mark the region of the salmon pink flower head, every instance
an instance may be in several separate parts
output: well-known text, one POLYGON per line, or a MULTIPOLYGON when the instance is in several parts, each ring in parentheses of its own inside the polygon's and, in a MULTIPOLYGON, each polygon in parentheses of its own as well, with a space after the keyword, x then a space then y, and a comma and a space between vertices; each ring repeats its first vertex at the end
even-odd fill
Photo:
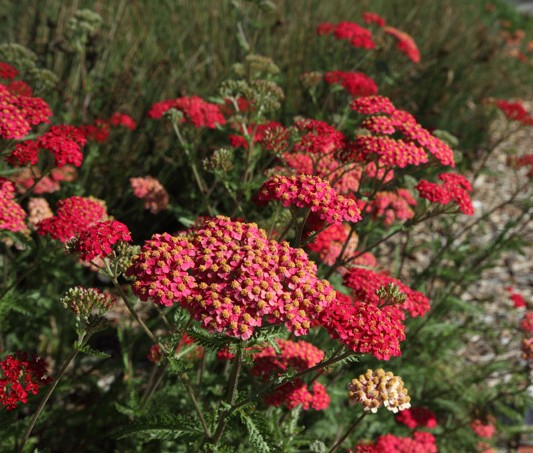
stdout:
POLYGON ((144 208, 150 210, 151 213, 156 214, 168 208, 169 201, 169 197, 168 193, 158 180, 150 176, 142 177, 130 178, 130 182, 135 196, 145 201, 144 208))
POLYGON ((29 394, 38 394, 40 387, 51 383, 51 378, 47 376, 47 364, 44 359, 37 357, 29 358, 27 353, 23 352, 19 352, 14 355, 8 355, 5 360, 0 361, 0 402, 9 411, 15 409, 19 403, 27 404, 29 394))
POLYGON ((389 306, 381 307, 363 302, 355 301, 349 296, 338 293, 337 300, 333 301, 328 309, 322 312, 319 318, 319 324, 325 328, 332 338, 339 340, 357 354, 370 354, 380 360, 388 360, 393 356, 401 356, 400 344, 406 337, 403 321, 405 316, 397 306, 389 306))
POLYGON ((307 175, 300 175, 296 176, 274 176, 265 182, 259 192, 258 200, 261 202, 279 201, 286 207, 308 208, 320 218, 327 223, 358 222, 361 218, 360 212, 356 204, 355 200, 339 195, 326 181, 319 177, 307 175))
POLYGON ((410 408, 410 397, 407 390, 404 386, 403 380, 399 377, 395 376, 392 372, 386 372, 382 369, 373 370, 368 369, 366 373, 351 381, 348 386, 348 394, 351 405, 361 404, 365 412, 369 412, 376 413, 380 407, 385 407, 393 413, 410 408))
POLYGON ((417 189, 421 198, 425 198, 431 202, 446 205, 453 201, 458 205, 460 211, 467 215, 474 215, 474 210, 469 192, 473 191, 471 184, 463 175, 448 173, 443 173, 438 176, 444 184, 441 185, 423 180, 420 181, 415 188, 417 189))
POLYGON ((325 74, 324 79, 328 84, 336 84, 340 85, 353 97, 377 95, 378 87, 373 79, 361 72, 352 72, 332 71, 325 74))
POLYGON ((78 238, 69 243, 68 248, 79 256, 82 261, 90 261, 96 258, 103 258, 112 253, 114 245, 121 241, 126 242, 131 241, 131 234, 126 225, 118 221, 113 220, 109 220, 96 223, 80 233, 78 238))
POLYGON ((43 198, 39 198, 31 197, 28 202, 28 221, 30 226, 34 227, 38 223, 46 218, 53 217, 53 214, 47 201, 43 198))
POLYGON ((41 235, 49 234, 53 239, 65 242, 89 228, 97 222, 104 219, 107 215, 105 204, 103 201, 91 197, 87 198, 77 196, 73 196, 59 201, 56 206, 56 215, 43 220, 36 225, 37 233, 41 235))
POLYGON ((380 288, 385 287, 391 284, 395 285, 406 297, 402 304, 394 305, 402 310, 408 312, 413 317, 424 316, 426 312, 430 309, 429 299, 422 293, 412 289, 398 280, 383 273, 359 267, 353 267, 343 276, 343 282, 346 287, 350 288, 355 299, 377 306, 381 305, 381 300, 377 292, 380 288))
POLYGON ((529 337, 531 338, 525 338, 522 340, 521 349, 521 358, 529 362, 531 367, 532 364, 533 366, 533 337, 529 337))
POLYGON ((134 278, 133 291, 144 301, 151 299, 158 304, 168 306, 178 302, 210 332, 220 332, 242 339, 248 339, 256 328, 261 327, 265 319, 270 323, 284 323, 288 330, 299 336, 308 332, 314 318, 329 306, 336 294, 327 281, 319 280, 316 275, 316 265, 310 261, 303 250, 290 247, 288 243, 268 240, 266 232, 255 225, 231 220, 226 217, 220 216, 205 221, 202 225, 191 230, 185 235, 155 234, 143 247, 126 274, 134 278))
POLYGON ((184 116, 181 122, 189 122, 198 128, 202 127, 215 128, 219 125, 223 125, 227 122, 218 105, 209 103, 196 95, 191 97, 183 97, 175 99, 168 99, 154 104, 148 114, 150 118, 158 119, 162 117, 164 113, 173 108, 182 112, 184 116))
POLYGON ((416 43, 414 39, 408 34, 396 28, 389 26, 385 26, 383 29, 384 32, 392 36, 396 39, 398 51, 406 55, 409 59, 415 63, 419 63, 421 60, 420 52, 416 43))
MULTIPOLYGON (((262 377, 265 381, 278 376, 289 370, 302 371, 319 363, 324 357, 324 352, 306 341, 295 341, 277 339, 279 353, 271 346, 267 346, 253 356, 254 364, 251 370, 251 374, 262 377)), ((292 382, 283 385, 277 388, 270 394, 265 397, 266 404, 276 406, 286 405, 290 410, 301 404, 304 410, 311 408, 318 410, 324 410, 329 406, 330 398, 322 384, 316 383, 311 392, 301 379, 297 379, 292 382)))
POLYGON ((372 200, 368 201, 364 207, 360 206, 365 212, 372 214, 374 219, 383 218, 384 225, 390 225, 397 221, 403 222, 414 217, 414 212, 411 206, 416 206, 417 202, 407 189, 399 189, 395 192, 377 192, 372 200))

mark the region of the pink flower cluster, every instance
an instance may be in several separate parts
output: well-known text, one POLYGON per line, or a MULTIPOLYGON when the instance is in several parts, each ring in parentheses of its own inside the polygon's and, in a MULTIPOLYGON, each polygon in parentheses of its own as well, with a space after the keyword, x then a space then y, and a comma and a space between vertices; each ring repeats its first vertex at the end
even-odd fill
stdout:
POLYGON ((27 231, 27 227, 25 223, 26 213, 20 205, 14 200, 15 192, 15 188, 13 183, 5 178, 0 178, 0 230, 7 230, 15 232, 23 232, 27 231))
MULTIPOLYGON (((324 357, 324 352, 311 344, 304 341, 296 342, 278 339, 277 341, 280 351, 279 355, 272 346, 265 347, 253 356, 254 364, 251 370, 252 374, 258 376, 267 381, 273 377, 277 377, 290 369, 297 371, 302 371, 319 363, 324 357)), ((323 384, 316 382, 311 391, 303 381, 298 378, 277 388, 270 394, 265 397, 266 404, 276 406, 285 405, 289 410, 301 404, 304 410, 311 408, 322 411, 328 407, 330 399, 323 384)))
POLYGON ((107 215, 105 204, 101 201, 91 197, 87 198, 77 196, 73 196, 59 201, 57 204, 56 215, 43 220, 36 225, 37 233, 41 235, 49 234, 54 239, 64 242, 79 234, 89 228, 95 223, 104 219, 107 215))
POLYGON ((520 329, 527 334, 533 334, 533 311, 529 311, 525 313, 523 318, 520 323, 520 329))
POLYGON ((386 25, 386 20, 381 16, 375 13, 371 12, 365 12, 361 15, 363 20, 366 24, 375 24, 379 27, 382 27, 386 25))
POLYGON ((459 207, 460 211, 467 215, 474 215, 474 210, 471 199, 469 194, 472 190, 472 185, 463 175, 448 173, 444 173, 437 176, 444 183, 441 185, 422 180, 418 183, 416 187, 421 198, 425 198, 431 202, 445 205, 454 201, 459 207))
POLYGON ((41 173, 38 167, 28 167, 24 168, 13 176, 13 181, 16 185, 17 189, 19 193, 24 193, 31 189, 34 194, 52 193, 60 190, 60 182, 70 182, 75 180, 77 176, 75 168, 69 165, 66 165, 60 168, 55 168, 51 170, 49 175, 41 176, 41 173))
POLYGON ((473 420, 470 425, 471 428, 478 437, 492 438, 496 432, 496 429, 494 425, 492 417, 489 418, 485 423, 479 419, 473 420))
POLYGON ((297 152, 313 154, 326 154, 331 153, 343 148, 345 139, 342 133, 326 122, 312 119, 305 119, 295 122, 295 128, 300 135, 300 139, 293 148, 297 152))
MULTIPOLYGON (((280 123, 273 121, 256 125, 252 123, 247 125, 248 131, 251 134, 253 131, 253 136, 252 143, 260 142, 273 130, 284 127, 280 123)), ((244 136, 240 135, 230 134, 229 138, 231 146, 235 148, 241 148, 248 149, 249 145, 247 140, 244 136)), ((240 126, 241 131, 240 132, 244 134, 245 133, 240 126)))
POLYGON ((316 278, 316 265, 310 261, 303 250, 291 248, 287 242, 280 243, 267 239, 266 232, 255 225, 230 220, 226 217, 218 216, 190 231, 187 236, 154 235, 151 240, 147 241, 126 274, 134 277, 133 290, 144 301, 151 297, 155 303, 167 306, 179 301, 208 331, 221 332, 234 337, 248 339, 256 328, 261 326, 265 317, 271 323, 283 322, 289 331, 301 336, 308 332, 314 318, 328 306, 335 297, 335 292, 327 282, 316 278))
POLYGON ((413 116, 407 112, 395 108, 390 99, 380 96, 370 96, 356 98, 349 106, 356 112, 366 115, 374 115, 362 122, 361 126, 369 131, 373 135, 364 135, 356 138, 352 152, 346 156, 352 159, 360 154, 363 159, 372 154, 377 154, 380 165, 395 166, 403 168, 409 165, 419 165, 428 162, 428 153, 433 155, 442 165, 455 166, 453 151, 446 143, 434 136, 419 124, 413 116), (401 134, 401 138, 392 138, 391 134, 401 134))
POLYGON ((352 72, 332 71, 325 74, 324 79, 328 84, 336 84, 340 85, 353 97, 377 95, 378 87, 373 79, 361 72, 352 72))
POLYGON ((9 411, 15 409, 19 403, 27 404, 29 393, 36 395, 38 393, 40 386, 50 384, 51 378, 47 377, 46 363, 44 359, 38 357, 28 358, 27 353, 20 352, 14 355, 8 355, 5 360, 0 361, 0 402, 9 411))
POLYGON ((347 40, 354 48, 375 49, 376 45, 373 39, 373 36, 371 31, 355 23, 345 21, 337 24, 325 23, 319 25, 317 29, 317 35, 333 34, 337 40, 347 40))
POLYGON ((184 116, 182 122, 188 121, 194 126, 198 128, 202 127, 215 128, 219 125, 223 125, 227 122, 218 105, 209 103, 197 96, 183 97, 175 99, 168 99, 154 104, 148 113, 149 118, 160 119, 165 112, 172 108, 176 109, 182 112, 184 116))
POLYGON ((145 201, 144 207, 154 214, 156 214, 168 208, 169 201, 169 197, 168 193, 158 180, 150 176, 143 177, 130 178, 130 182, 135 196, 145 201))
POLYGON ((395 417, 396 421, 405 425, 410 429, 414 429, 418 427, 426 427, 430 429, 434 428, 438 425, 436 415, 430 410, 426 408, 422 407, 412 407, 412 408, 404 410, 398 413, 395 417))
POLYGON ((328 332, 332 338, 338 339, 356 353, 370 354, 381 360, 388 360, 393 356, 401 356, 400 342, 406 339, 403 321, 405 317, 398 307, 394 306, 379 307, 375 305, 363 302, 355 301, 349 296, 338 293, 337 300, 333 301, 327 311, 323 312, 319 318, 319 322, 328 332))
POLYGON ((120 222, 113 220, 98 222, 81 232, 79 236, 73 243, 73 252, 77 254, 82 261, 90 261, 96 258, 103 258, 109 255, 113 250, 112 246, 120 241, 128 242, 131 241, 131 234, 126 225, 120 222))
POLYGON ((49 119, 52 115, 52 111, 46 102, 42 98, 13 94, 6 85, 0 84, 0 137, 7 139, 20 139, 25 137, 30 131, 32 126, 44 123, 48 123, 49 119))
POLYGON ((284 207, 288 207, 293 206, 299 208, 305 208, 309 209, 321 219, 327 223, 358 222, 361 218, 360 213, 355 200, 337 194, 326 181, 319 177, 307 175, 299 175, 297 176, 274 176, 265 182, 259 192, 258 199, 261 202, 280 201, 284 207))
POLYGON ((390 284, 394 284, 400 291, 406 295, 406 300, 396 307, 408 312, 413 317, 424 316, 426 312, 430 309, 429 299, 422 293, 412 289, 402 283, 398 280, 385 274, 358 267, 353 267, 344 276, 343 281, 344 285, 351 289, 352 293, 356 300, 360 300, 378 307, 381 303, 380 297, 375 292, 382 287, 386 287, 390 284))
POLYGON ((360 206, 361 210, 372 215, 373 219, 382 218, 385 225, 390 225, 397 221, 403 222, 414 217, 414 211, 412 207, 416 206, 417 202, 410 192, 406 189, 399 189, 395 192, 376 192, 374 198, 365 203, 360 201, 360 206))
POLYGON ((350 453, 437 453, 436 439, 431 433, 423 431, 415 431, 411 437, 403 437, 390 434, 386 434, 379 437, 375 443, 367 444, 358 444, 350 453))
MULTIPOLYGON (((346 225, 340 224, 334 224, 317 234, 312 243, 307 244, 308 249, 316 253, 319 257, 321 261, 330 266, 334 264, 340 253, 349 235, 349 229, 346 225)), ((348 244, 345 248, 345 255, 349 256, 355 252, 358 242, 358 238, 356 234, 352 234, 348 244)))

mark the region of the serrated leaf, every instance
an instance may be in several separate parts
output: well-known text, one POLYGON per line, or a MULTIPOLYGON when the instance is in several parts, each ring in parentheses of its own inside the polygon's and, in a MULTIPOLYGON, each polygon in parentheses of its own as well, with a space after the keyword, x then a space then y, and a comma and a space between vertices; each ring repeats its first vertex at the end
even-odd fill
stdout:
POLYGON ((273 434, 268 421, 261 413, 254 411, 250 413, 246 413, 243 409, 239 413, 241 422, 245 425, 248 431, 250 443, 258 453, 272 453, 280 451, 279 447, 274 443, 273 434))
POLYGON ((111 357, 111 355, 101 351, 96 350, 87 345, 83 345, 83 346, 79 345, 75 345, 75 349, 79 351, 95 357, 102 358, 107 358, 111 357))
POLYGON ((139 437, 145 440, 174 440, 181 437, 186 437, 190 440, 197 439, 204 435, 203 431, 197 428, 197 424, 195 418, 176 415, 161 415, 163 416, 141 417, 127 427, 120 430, 115 433, 116 438, 121 439, 127 437, 139 437))

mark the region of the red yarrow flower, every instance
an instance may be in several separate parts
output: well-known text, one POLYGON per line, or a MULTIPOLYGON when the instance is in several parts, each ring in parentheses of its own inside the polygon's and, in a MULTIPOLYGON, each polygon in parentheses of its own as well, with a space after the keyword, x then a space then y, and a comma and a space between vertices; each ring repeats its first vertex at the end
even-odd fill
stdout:
POLYGON ((52 126, 48 132, 47 132, 37 140, 39 147, 48 150, 54 155, 56 167, 62 167, 68 164, 78 167, 82 165, 83 155, 81 149, 86 143, 86 138, 83 132, 79 129, 70 125, 61 125, 57 126, 52 126))
POLYGON ((471 428, 478 437, 492 438, 496 432, 496 429, 493 423, 493 419, 489 416, 490 420, 486 420, 486 423, 479 419, 473 420, 470 425, 471 428))
POLYGON ((377 14, 372 12, 365 12, 361 15, 363 20, 366 24, 370 24, 375 23, 378 27, 382 27, 386 25, 386 21, 384 18, 377 14))
POLYGON ((528 334, 532 334, 533 332, 533 311, 529 311, 525 313, 523 318, 520 323, 520 329, 526 333, 528 334))
POLYGON ((520 101, 511 101, 496 99, 494 103, 502 112, 509 120, 516 121, 521 123, 525 125, 533 125, 533 116, 531 115, 520 101))
POLYGON ((150 176, 145 177, 130 178, 130 182, 134 195, 145 201, 144 208, 150 210, 151 213, 156 214, 168 208, 169 200, 169 194, 157 179, 150 176))
POLYGON ((340 85, 353 97, 377 95, 378 87, 373 79, 366 75, 360 72, 352 72, 332 71, 325 74, 324 79, 328 84, 336 84, 340 85))
POLYGON ((96 258, 103 258, 109 255, 113 250, 113 245, 121 241, 127 242, 131 241, 131 234, 126 225, 118 221, 112 220, 101 222, 96 223, 80 233, 79 237, 71 244, 72 251, 78 255, 82 261, 90 261, 96 258))
POLYGON ((348 296, 338 293, 337 298, 319 317, 319 324, 325 328, 333 339, 338 339, 355 353, 370 354, 380 360, 388 360, 392 357, 401 356, 400 344, 406 337, 403 322, 405 316, 397 306, 388 306, 381 308, 372 304, 353 300, 348 296))
POLYGON ((29 394, 35 395, 39 392, 40 386, 50 384, 51 378, 47 376, 46 363, 44 359, 37 357, 29 358, 27 353, 23 352, 19 352, 14 355, 8 355, 5 360, 0 361, 0 402, 9 411, 15 409, 19 403, 27 404, 29 394))
POLYGON ((181 122, 188 121, 198 128, 200 127, 215 128, 220 125, 223 125, 227 122, 218 105, 209 103, 197 96, 183 97, 175 99, 170 99, 162 101, 153 105, 151 109, 148 113, 148 117, 156 119, 161 118, 165 112, 172 108, 179 110, 185 115, 181 122))
POLYGON ((511 287, 505 287, 506 290, 509 294, 510 299, 513 301, 513 304, 515 308, 519 308, 526 307, 527 305, 525 300, 523 296, 519 293, 514 291, 515 290, 511 287))
POLYGON ((274 176, 264 183, 259 192, 258 200, 261 202, 280 201, 284 207, 288 207, 293 206, 299 208, 307 208, 327 223, 358 222, 361 218, 359 209, 357 207, 355 200, 337 194, 326 181, 319 177, 307 175, 300 175, 296 176, 274 176))
POLYGON ((122 126, 128 128, 126 129, 134 130, 137 128, 137 124, 131 116, 118 112, 114 112, 109 121, 109 124, 113 126, 122 126))
POLYGON ((431 202, 445 205, 454 201, 459 207, 460 211, 467 215, 474 215, 474 210, 469 192, 473 191, 471 184, 463 175, 448 173, 443 173, 438 176, 444 183, 441 185, 422 180, 415 187, 418 191, 421 198, 427 199, 431 202))
POLYGON ((104 202, 91 197, 85 198, 77 196, 73 196, 59 201, 57 205, 56 215, 43 220, 36 225, 37 232, 40 236, 48 234, 54 239, 64 242, 79 234, 89 228, 97 222, 104 219, 107 215, 104 202))
POLYGON ((16 77, 19 73, 19 71, 15 68, 9 64, 4 62, 0 62, 0 78, 6 80, 10 80, 16 77))
POLYGON ((390 26, 385 26, 383 29, 384 32, 392 36, 396 39, 397 43, 397 50, 406 55, 409 59, 415 63, 419 63, 421 59, 420 53, 415 41, 410 35, 400 30, 390 26))
POLYGON ((373 40, 373 36, 371 31, 355 23, 349 22, 341 22, 336 25, 334 32, 335 37, 340 40, 348 40, 352 46, 357 48, 361 48, 369 50, 375 49, 376 45, 373 40))
POLYGON ((20 205, 14 200, 15 192, 15 187, 12 182, 4 178, 0 178, 0 230, 6 230, 14 232, 27 232, 28 229, 25 223, 26 213, 20 205))
POLYGON ((408 312, 413 317, 424 316, 426 312, 430 309, 429 299, 422 293, 412 289, 398 280, 383 273, 376 272, 369 269, 358 268, 352 268, 343 276, 343 282, 346 287, 350 288, 355 299, 378 306, 382 303, 379 295, 375 293, 382 287, 386 287, 390 284, 395 285, 406 297, 405 301, 396 306, 402 310, 408 312))
POLYGON ((404 410, 398 413, 395 417, 396 421, 405 425, 410 429, 414 429, 418 427, 426 427, 430 429, 434 428, 438 425, 436 415, 430 410, 426 408, 420 407, 412 407, 412 408, 404 410))

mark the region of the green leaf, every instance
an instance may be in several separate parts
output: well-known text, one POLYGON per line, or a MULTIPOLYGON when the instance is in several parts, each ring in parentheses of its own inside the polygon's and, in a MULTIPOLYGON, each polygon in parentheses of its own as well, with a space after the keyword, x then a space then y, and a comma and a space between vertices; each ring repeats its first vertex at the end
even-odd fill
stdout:
POLYGON ((94 349, 87 345, 77 345, 76 343, 75 348, 79 351, 95 357, 102 358, 107 358, 111 357, 111 355, 94 349))
POLYGON ((261 414, 252 409, 254 411, 247 414, 244 410, 239 411, 240 418, 241 422, 245 425, 248 431, 250 443, 258 453, 268 453, 280 451, 279 447, 275 445, 271 428, 270 428, 268 420, 261 414))
POLYGON ((196 440, 205 434, 199 429, 195 418, 186 416, 176 415, 163 415, 161 416, 141 417, 127 427, 116 432, 115 434, 116 438, 120 439, 128 437, 133 437, 144 441, 151 440, 174 440, 178 438, 187 438, 189 441, 196 440))

